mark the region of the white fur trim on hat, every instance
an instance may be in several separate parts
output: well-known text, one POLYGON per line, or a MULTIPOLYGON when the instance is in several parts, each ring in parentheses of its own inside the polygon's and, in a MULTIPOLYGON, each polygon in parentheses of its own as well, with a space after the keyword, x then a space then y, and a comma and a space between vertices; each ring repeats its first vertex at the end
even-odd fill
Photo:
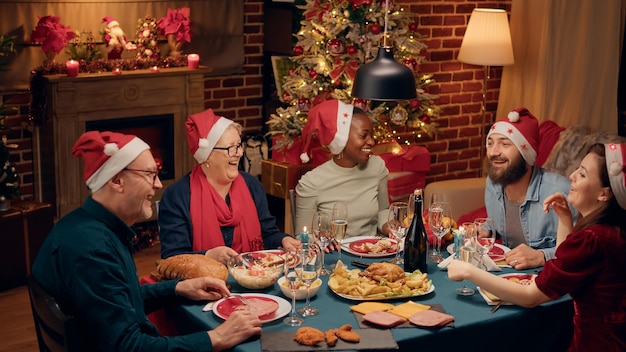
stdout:
MULTIPOLYGON (((488 134, 486 143, 488 143, 489 136, 495 133, 504 135, 507 138, 513 142, 526 162, 531 165, 535 164, 537 153, 522 133, 511 123, 504 121, 498 121, 493 125, 488 134)), ((516 112, 519 119, 519 114, 516 112)), ((511 111, 509 118, 511 117, 511 111)))
POLYGON ((609 144, 605 144, 605 153, 606 163, 608 171, 611 189, 619 205, 624 209, 626 209, 626 188, 624 170, 624 158, 623 154, 626 150, 622 150, 622 144, 611 143, 609 144))
POLYGON ((97 170, 87 179, 86 184, 92 192, 96 192, 106 184, 110 179, 125 168, 131 163, 144 151, 150 149, 149 145, 140 139, 136 137, 119 149, 115 143, 107 143, 104 148, 103 152, 111 157, 103 163, 98 170, 97 170))
POLYGON ((348 138, 351 125, 351 121, 353 113, 353 106, 345 103, 341 101, 338 101, 337 122, 337 130, 331 142, 329 143, 328 148, 332 154, 339 154, 345 147, 347 143, 348 138))
POLYGON ((234 123, 233 121, 224 117, 220 117, 211 128, 206 138, 200 138, 198 142, 198 148, 194 154, 194 157, 198 164, 205 162, 218 141, 221 137, 228 126, 234 123))

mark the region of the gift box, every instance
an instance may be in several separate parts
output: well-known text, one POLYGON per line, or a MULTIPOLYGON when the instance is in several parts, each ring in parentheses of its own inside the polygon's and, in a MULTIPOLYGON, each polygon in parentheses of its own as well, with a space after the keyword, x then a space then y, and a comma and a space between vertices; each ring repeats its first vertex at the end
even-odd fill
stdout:
MULTIPOLYGON (((282 162, 300 165, 303 164, 299 156, 303 153, 303 149, 301 137, 297 137, 290 148, 276 149, 272 149, 272 155, 271 159, 282 162)), ((309 155, 310 159, 309 163, 315 167, 327 161, 332 157, 329 151, 321 146, 319 141, 314 137, 311 141, 311 150, 309 155)), ((276 146, 278 142, 284 137, 281 136, 272 136, 272 147, 276 146)))
POLYGON ((387 149, 382 145, 376 147, 384 147, 378 150, 389 151, 387 152, 382 152, 378 154, 385 162, 387 167, 390 172, 400 172, 407 171, 424 173, 430 171, 430 156, 428 151, 426 148, 419 146, 401 146, 396 144, 392 149, 387 149))
POLYGON ((415 172, 405 171, 403 172, 389 172, 388 181, 388 193, 390 202, 397 201, 408 201, 408 197, 417 188, 425 188, 425 172, 415 172))

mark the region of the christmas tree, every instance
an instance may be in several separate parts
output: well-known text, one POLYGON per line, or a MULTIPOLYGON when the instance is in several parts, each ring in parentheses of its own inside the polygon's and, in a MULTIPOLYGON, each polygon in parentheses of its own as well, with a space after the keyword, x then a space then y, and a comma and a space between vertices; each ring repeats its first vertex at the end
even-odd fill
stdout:
POLYGON ((387 28, 385 33, 385 0, 307 0, 297 7, 303 11, 300 31, 294 34, 296 41, 291 59, 294 65, 283 79, 282 88, 284 92, 279 98, 289 106, 285 108, 278 108, 276 114, 272 114, 267 123, 270 135, 279 135, 283 137, 272 148, 277 149, 289 147, 300 134, 310 108, 323 100, 334 98, 353 104, 369 113, 374 120, 376 128, 374 136, 378 143, 396 141, 403 144, 418 142, 425 134, 431 136, 438 132, 436 120, 441 110, 432 101, 439 96, 428 93, 428 86, 433 82, 432 75, 419 74, 419 66, 424 58, 422 54, 426 47, 421 41, 414 15, 389 0, 387 28), (395 60, 414 70, 418 98, 410 101, 386 102, 369 102, 351 97, 352 86, 356 71, 362 65, 375 59, 384 34, 388 35, 387 43, 393 44, 395 60))

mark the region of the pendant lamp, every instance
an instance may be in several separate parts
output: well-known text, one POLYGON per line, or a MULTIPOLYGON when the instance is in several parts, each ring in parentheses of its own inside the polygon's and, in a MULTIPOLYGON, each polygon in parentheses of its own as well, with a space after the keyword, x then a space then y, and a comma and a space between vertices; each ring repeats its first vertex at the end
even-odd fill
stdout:
POLYGON ((352 97, 371 100, 388 101, 408 100, 417 98, 416 89, 416 83, 413 71, 409 68, 395 61, 393 46, 387 46, 388 10, 388 0, 385 5, 385 24, 383 44, 379 49, 378 54, 375 60, 362 66, 357 70, 352 90, 352 97))

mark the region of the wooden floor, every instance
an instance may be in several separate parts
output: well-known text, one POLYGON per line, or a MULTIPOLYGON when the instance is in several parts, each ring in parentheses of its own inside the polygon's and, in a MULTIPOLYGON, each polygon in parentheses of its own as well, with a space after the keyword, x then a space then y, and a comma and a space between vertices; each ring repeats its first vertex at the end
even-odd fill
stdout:
MULTIPOLYGON (((0 292, 0 352, 38 351, 38 349, 28 294, 26 286, 21 286, 16 288, 0 292)), ((160 256, 160 246, 157 244, 152 247, 143 250, 135 254, 135 260, 138 272, 138 278, 147 275, 155 268, 155 262, 160 256)))

